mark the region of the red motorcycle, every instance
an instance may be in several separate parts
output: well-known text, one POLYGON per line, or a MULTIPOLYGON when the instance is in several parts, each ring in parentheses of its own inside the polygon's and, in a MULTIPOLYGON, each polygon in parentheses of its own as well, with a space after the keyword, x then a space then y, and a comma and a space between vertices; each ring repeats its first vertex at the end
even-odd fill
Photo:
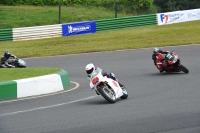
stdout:
POLYGON ((180 60, 177 54, 172 50, 171 52, 170 52, 165 56, 159 53, 157 57, 156 63, 159 69, 160 68, 164 68, 164 71, 167 72, 179 72, 183 71, 184 73, 188 73, 189 71, 186 67, 182 65, 180 60))

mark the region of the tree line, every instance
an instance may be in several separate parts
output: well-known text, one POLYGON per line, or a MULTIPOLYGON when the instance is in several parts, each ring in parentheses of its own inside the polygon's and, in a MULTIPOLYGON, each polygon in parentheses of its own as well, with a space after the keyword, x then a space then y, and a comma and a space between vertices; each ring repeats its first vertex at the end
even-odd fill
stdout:
POLYGON ((158 12, 166 12, 175 11, 182 10, 195 9, 200 8, 200 0, 164 0, 166 1, 162 0, 154 0, 154 4, 158 7, 158 12))
POLYGON ((123 12, 129 13, 136 12, 145 12, 150 13, 163 12, 167 12, 180 10, 184 10, 200 8, 200 0, 0 0, 0 5, 8 5, 12 6, 19 5, 26 5, 45 6, 55 6, 60 4, 70 6, 76 5, 91 6, 99 6, 104 7, 110 9, 117 7, 117 10, 123 12))

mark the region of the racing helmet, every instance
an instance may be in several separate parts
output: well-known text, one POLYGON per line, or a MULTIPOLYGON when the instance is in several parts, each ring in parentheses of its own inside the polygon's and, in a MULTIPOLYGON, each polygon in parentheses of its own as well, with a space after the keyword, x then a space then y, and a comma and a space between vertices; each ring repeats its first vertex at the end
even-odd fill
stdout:
POLYGON ((158 53, 160 49, 158 48, 154 48, 153 51, 153 53, 158 53))
POLYGON ((85 69, 87 74, 89 75, 93 73, 95 69, 95 67, 93 63, 90 63, 86 65, 85 69))
POLYGON ((4 54, 4 57, 9 58, 11 54, 10 53, 7 49, 4 54))

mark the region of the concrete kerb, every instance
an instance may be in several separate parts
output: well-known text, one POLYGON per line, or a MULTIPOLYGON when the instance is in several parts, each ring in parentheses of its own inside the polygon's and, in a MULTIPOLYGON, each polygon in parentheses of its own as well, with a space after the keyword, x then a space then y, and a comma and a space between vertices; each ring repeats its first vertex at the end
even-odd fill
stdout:
POLYGON ((69 87, 70 89, 70 79, 67 71, 63 70, 62 70, 56 74, 52 74, 41 76, 31 78, 15 80, 12 81, 0 82, 0 100, 9 100, 18 98, 22 98, 26 97, 35 96, 39 95, 52 93, 68 89, 69 87))

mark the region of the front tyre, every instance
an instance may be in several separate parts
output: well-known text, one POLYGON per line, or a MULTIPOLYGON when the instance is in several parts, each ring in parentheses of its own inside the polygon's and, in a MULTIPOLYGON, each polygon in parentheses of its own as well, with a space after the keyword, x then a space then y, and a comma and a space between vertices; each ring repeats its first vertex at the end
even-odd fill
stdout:
POLYGON ((26 66, 20 66, 17 68, 26 68, 26 66))
POLYGON ((122 99, 127 99, 128 98, 128 94, 126 90, 124 88, 123 91, 123 96, 119 97, 122 99))
POLYGON ((111 103, 115 103, 116 101, 116 99, 114 91, 106 86, 101 86, 99 90, 98 88, 99 93, 109 102, 111 103))
POLYGON ((189 71, 185 66, 181 65, 180 66, 180 70, 184 72, 185 73, 189 73, 189 71))

